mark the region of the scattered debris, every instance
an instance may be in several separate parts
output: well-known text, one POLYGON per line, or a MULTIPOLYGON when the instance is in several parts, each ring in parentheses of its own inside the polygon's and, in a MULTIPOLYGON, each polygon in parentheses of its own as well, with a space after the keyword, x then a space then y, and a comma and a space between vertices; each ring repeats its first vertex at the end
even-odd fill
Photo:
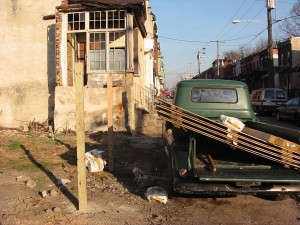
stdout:
POLYGON ((36 186, 36 184, 37 182, 31 179, 27 179, 29 180, 26 180, 25 185, 26 183, 26 186, 33 188, 37 187, 36 186))
POLYGON ((138 186, 143 188, 144 187, 148 187, 153 185, 154 184, 154 180, 149 176, 144 174, 144 172, 138 168, 136 167, 133 168, 133 173, 135 177, 134 180, 134 182, 136 182, 138 186))
POLYGON ((101 151, 97 149, 94 149, 90 151, 85 153, 85 164, 89 172, 98 172, 103 171, 105 164, 106 166, 106 162, 103 158, 102 155, 104 151, 101 151))
POLYGON ((56 190, 55 189, 51 189, 49 193, 51 197, 56 197, 58 194, 56 190))
POLYGON ((55 207, 52 209, 54 213, 55 212, 58 213, 56 212, 61 212, 61 208, 59 207, 55 207))
POLYGON ((29 122, 28 129, 31 131, 42 131, 47 132, 49 129, 48 120, 45 120, 45 121, 41 123, 42 122, 36 122, 35 119, 33 121, 29 122))
POLYGON ((67 179, 63 178, 62 178, 57 181, 57 185, 61 185, 65 186, 66 184, 71 183, 71 181, 67 179))
POLYGON ((48 196, 47 191, 42 191, 41 194, 42 198, 46 198, 48 196))
POLYGON ((31 178, 28 177, 26 176, 18 176, 16 179, 17 182, 24 183, 31 178))
POLYGON ((158 186, 153 186, 155 187, 149 187, 146 192, 145 195, 145 196, 150 203, 153 200, 157 201, 161 203, 166 204, 168 199, 167 192, 162 188, 158 186))

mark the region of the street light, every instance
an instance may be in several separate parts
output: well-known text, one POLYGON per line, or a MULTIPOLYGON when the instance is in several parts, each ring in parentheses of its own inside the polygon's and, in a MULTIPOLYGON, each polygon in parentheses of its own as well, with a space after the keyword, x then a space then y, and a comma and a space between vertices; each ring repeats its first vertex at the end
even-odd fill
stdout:
POLYGON ((255 20, 233 20, 232 23, 235 24, 242 22, 253 22, 262 24, 266 26, 269 26, 267 24, 261 21, 255 20))
POLYGON ((198 51, 197 53, 198 67, 198 74, 200 80, 200 58, 202 58, 205 53, 205 49, 207 48, 202 48, 203 51, 198 51))

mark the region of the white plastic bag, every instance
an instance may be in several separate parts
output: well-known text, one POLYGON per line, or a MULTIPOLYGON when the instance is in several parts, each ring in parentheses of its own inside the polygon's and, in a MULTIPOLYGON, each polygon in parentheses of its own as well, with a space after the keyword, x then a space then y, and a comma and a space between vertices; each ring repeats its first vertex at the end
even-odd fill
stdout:
POLYGON ((245 126, 245 124, 238 119, 234 117, 230 117, 223 115, 221 115, 219 119, 221 123, 228 127, 228 128, 239 132, 242 131, 245 126))
POLYGON ((85 153, 85 165, 87 168, 89 172, 98 172, 103 171, 105 164, 106 166, 106 161, 103 159, 102 154, 104 152, 96 149, 90 151, 85 153))
POLYGON ((149 187, 146 192, 145 195, 145 196, 150 203, 153 200, 157 201, 161 203, 166 204, 168 199, 167 192, 162 188, 158 186, 153 186, 155 187, 149 187))

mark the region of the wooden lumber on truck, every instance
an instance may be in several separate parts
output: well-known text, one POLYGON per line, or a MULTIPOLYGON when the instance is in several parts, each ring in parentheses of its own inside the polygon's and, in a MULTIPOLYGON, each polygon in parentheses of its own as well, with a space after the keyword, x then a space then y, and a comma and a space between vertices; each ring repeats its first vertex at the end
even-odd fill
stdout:
POLYGON ((157 99, 158 102, 156 106, 156 110, 161 118, 172 123, 176 127, 181 127, 190 131, 192 131, 230 146, 235 149, 239 149, 275 162, 282 164, 286 167, 292 167, 300 170, 300 148, 298 144, 276 136, 250 128, 245 128, 240 132, 230 130, 225 125, 176 106, 161 99, 157 99))

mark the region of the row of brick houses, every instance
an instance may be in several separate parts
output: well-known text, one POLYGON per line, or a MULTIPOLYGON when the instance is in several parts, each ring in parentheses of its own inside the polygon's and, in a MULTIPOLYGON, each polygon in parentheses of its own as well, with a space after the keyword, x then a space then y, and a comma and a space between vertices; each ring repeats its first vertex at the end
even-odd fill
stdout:
POLYGON ((113 106, 114 130, 119 131, 135 131, 141 124, 140 111, 148 109, 140 104, 151 102, 151 93, 163 88, 164 78, 163 59, 157 37, 157 27, 155 17, 149 4, 149 0, 62 0, 40 1, 27 0, 29 1, 11 1, 11 4, 5 4, 0 10, 0 23, 4 35, 1 36, 1 70, 0 77, 2 81, 0 85, 0 127, 26 127, 33 121, 41 124, 45 122, 54 125, 55 130, 75 130, 75 92, 74 75, 77 68, 84 78, 84 91, 85 125, 86 130, 107 130, 107 79, 110 75, 113 80, 113 106))
MULTIPOLYGON (((211 67, 200 74, 200 78, 208 79, 229 79, 240 80, 246 82, 250 90, 253 90, 266 87, 270 87, 268 79, 269 79, 268 68, 268 49, 266 48, 261 51, 248 56, 242 59, 235 61, 227 59, 219 59, 219 76, 217 76, 217 61, 214 61, 211 67)), ((275 71, 274 78, 274 87, 283 89, 287 91, 289 97, 300 96, 300 37, 291 37, 290 39, 277 43, 277 46, 273 50, 273 62, 275 71)), ((199 76, 195 76, 194 79, 199 78, 199 76)))

